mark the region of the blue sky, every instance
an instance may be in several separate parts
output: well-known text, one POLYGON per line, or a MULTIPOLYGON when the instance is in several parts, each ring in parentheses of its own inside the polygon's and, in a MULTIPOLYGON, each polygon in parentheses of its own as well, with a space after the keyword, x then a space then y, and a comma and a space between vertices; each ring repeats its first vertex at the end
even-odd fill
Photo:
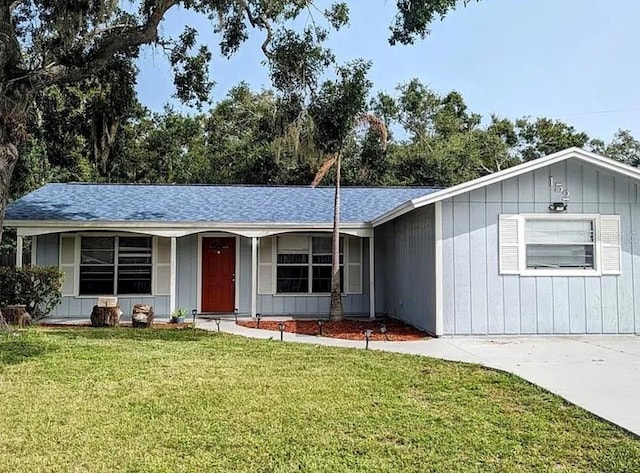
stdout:
MULTIPOLYGON (((391 0, 348 0, 352 15, 350 27, 332 35, 330 43, 340 62, 362 57, 373 62, 370 77, 374 83, 374 90, 391 90, 398 84, 417 77, 441 94, 455 89, 462 93, 471 110, 488 117, 492 113, 505 117, 542 116, 561 119, 590 134, 608 140, 618 128, 628 129, 640 139, 640 27, 640 0, 483 0, 451 14, 444 21, 434 23, 431 36, 413 46, 389 46, 387 40, 395 2, 391 0)), ((270 87, 259 46, 261 37, 253 37, 231 61, 215 58, 215 40, 208 20, 176 8, 162 24, 163 34, 177 34, 187 22, 201 31, 201 39, 211 44, 214 51, 211 73, 216 82, 213 99, 222 98, 232 86, 243 80, 255 88, 270 87)), ((173 102, 171 77, 163 55, 159 50, 147 49, 141 54, 138 90, 141 101, 153 110, 161 110, 164 104, 173 102)))

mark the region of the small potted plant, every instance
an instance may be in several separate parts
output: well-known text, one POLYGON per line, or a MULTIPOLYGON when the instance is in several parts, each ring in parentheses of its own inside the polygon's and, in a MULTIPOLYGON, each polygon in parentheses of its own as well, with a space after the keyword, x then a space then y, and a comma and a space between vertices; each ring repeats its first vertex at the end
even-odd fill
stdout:
POLYGON ((184 323, 187 312, 184 308, 179 308, 171 314, 170 324, 171 323, 184 323))

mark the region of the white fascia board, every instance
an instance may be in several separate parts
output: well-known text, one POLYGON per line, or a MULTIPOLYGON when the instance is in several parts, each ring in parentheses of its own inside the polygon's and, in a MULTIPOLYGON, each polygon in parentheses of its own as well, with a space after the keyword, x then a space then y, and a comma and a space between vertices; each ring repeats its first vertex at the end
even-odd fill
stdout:
MULTIPOLYGON (((52 233, 93 230, 125 231, 165 237, 180 237, 207 231, 215 231, 231 233, 248 237, 257 237, 274 235, 280 233, 302 231, 333 231, 333 222, 321 223, 234 223, 200 222, 138 222, 134 221, 120 222, 111 222, 103 221, 87 222, 46 220, 6 220, 3 224, 7 227, 16 227, 19 235, 30 236, 52 233)), ((340 227, 341 233, 348 234, 353 236, 368 237, 373 231, 370 223, 343 223, 340 227)))
POLYGON ((636 168, 588 151, 574 147, 568 149, 491 174, 411 200, 375 219, 370 223, 375 227, 398 217, 415 209, 490 185, 526 173, 569 159, 575 158, 615 173, 621 174, 633 179, 640 180, 640 170, 636 168))

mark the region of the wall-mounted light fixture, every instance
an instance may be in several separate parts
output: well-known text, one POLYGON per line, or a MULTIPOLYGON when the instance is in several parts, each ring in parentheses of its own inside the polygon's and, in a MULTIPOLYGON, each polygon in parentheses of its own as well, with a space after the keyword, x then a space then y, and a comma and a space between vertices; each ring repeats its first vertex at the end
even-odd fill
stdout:
POLYGON ((566 212, 567 208, 567 203, 565 202, 554 202, 549 205, 549 210, 552 212, 558 212, 556 213, 562 212, 566 212))

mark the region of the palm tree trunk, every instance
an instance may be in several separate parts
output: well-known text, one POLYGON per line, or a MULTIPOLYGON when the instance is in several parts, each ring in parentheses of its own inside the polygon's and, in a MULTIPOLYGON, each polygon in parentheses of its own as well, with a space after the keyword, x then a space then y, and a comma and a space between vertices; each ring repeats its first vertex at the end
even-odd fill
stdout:
POLYGON ((0 243, 2 242, 3 224, 6 207, 8 205, 11 180, 15 166, 18 160, 18 151, 17 146, 9 141, 6 130, 0 130, 0 243))
POLYGON ((340 242, 340 191, 341 169, 341 155, 338 153, 336 165, 336 183, 335 192, 334 215, 332 251, 332 269, 331 292, 330 320, 335 321, 343 319, 344 313, 341 296, 340 273, 340 250, 339 246, 340 242))

